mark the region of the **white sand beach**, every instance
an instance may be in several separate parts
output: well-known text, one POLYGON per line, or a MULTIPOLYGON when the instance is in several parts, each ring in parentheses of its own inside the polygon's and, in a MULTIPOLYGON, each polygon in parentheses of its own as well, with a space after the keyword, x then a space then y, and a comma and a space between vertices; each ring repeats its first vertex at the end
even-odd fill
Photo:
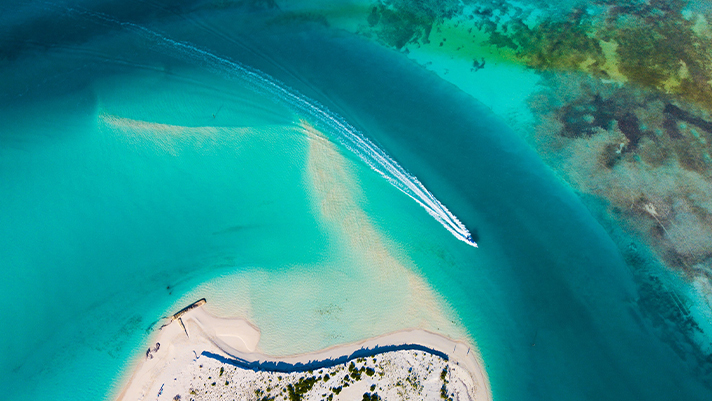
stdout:
MULTIPOLYGON (((373 351, 380 359, 365 357, 362 351, 356 359, 362 366, 361 373, 366 369, 365 360, 386 364, 395 376, 367 372, 369 380, 347 388, 333 400, 361 398, 362 387, 373 390, 377 384, 385 398, 389 400, 387 389, 394 389, 403 382, 397 377, 400 373, 404 378, 420 373, 424 384, 419 384, 418 392, 433 389, 440 391, 435 379, 446 365, 448 383, 452 383, 451 398, 458 400, 488 401, 492 399, 490 387, 478 353, 468 345, 424 330, 405 330, 349 344, 336 346, 313 353, 277 358, 258 352, 260 330, 246 320, 221 318, 211 315, 201 306, 187 311, 158 330, 151 346, 135 367, 133 374, 118 396, 117 400, 156 400, 191 399, 184 395, 181 399, 179 390, 189 391, 196 387, 195 380, 202 380, 207 389, 215 388, 215 380, 210 376, 204 378, 198 373, 207 371, 212 366, 222 377, 224 369, 231 370, 229 379, 221 378, 236 388, 249 388, 255 395, 255 372, 259 370, 265 383, 277 380, 276 376, 288 378, 286 372, 270 372, 269 367, 281 362, 292 365, 303 364, 333 360, 352 355, 359 350, 408 345, 416 346, 416 349, 383 352, 373 351), (256 363, 266 368, 240 370, 225 361, 238 361, 252 366, 256 363), (447 355, 447 362, 437 355, 447 355), (409 366, 414 369, 403 368, 399 370, 398 366, 409 366), (418 346, 429 351, 418 350, 418 346), (398 380, 396 384, 388 382, 398 380)), ((340 359, 332 367, 337 371, 343 371, 352 360, 340 359)), ((328 372, 329 365, 319 371, 328 372)), ((256 389, 264 394, 265 389, 256 389)), ((224 393, 226 387, 219 386, 224 393)))

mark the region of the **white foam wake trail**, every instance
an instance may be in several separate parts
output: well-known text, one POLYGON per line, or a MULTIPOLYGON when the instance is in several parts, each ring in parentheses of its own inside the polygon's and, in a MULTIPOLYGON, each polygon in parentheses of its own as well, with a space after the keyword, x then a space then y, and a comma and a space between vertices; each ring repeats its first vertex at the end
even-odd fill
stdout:
POLYGON ((167 47, 174 51, 181 51, 184 55, 209 67, 221 71, 229 76, 242 79, 252 87, 280 99, 300 112, 311 116, 328 128, 330 132, 342 145, 355 154, 398 189, 416 201, 433 217, 438 221, 457 238, 473 246, 478 247, 468 230, 416 177, 409 173, 386 153, 345 120, 316 101, 305 96, 290 88, 268 75, 187 43, 174 40, 157 32, 136 24, 116 20, 106 15, 83 10, 82 14, 89 15, 134 31, 153 39, 156 43, 167 47))

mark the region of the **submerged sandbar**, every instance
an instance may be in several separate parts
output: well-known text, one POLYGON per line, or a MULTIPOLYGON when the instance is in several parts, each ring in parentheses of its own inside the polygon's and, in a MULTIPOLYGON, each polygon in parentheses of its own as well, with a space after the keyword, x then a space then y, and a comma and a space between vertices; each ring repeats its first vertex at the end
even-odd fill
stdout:
POLYGON ((465 343, 420 329, 404 330, 354 343, 332 347, 312 353, 283 357, 274 357, 257 351, 260 333, 257 328, 244 319, 229 319, 216 317, 207 312, 201 304, 186 310, 159 330, 142 360, 138 362, 132 376, 119 395, 117 400, 197 400, 224 399, 288 400, 417 399, 438 399, 488 401, 492 399, 488 381, 478 354, 465 343))

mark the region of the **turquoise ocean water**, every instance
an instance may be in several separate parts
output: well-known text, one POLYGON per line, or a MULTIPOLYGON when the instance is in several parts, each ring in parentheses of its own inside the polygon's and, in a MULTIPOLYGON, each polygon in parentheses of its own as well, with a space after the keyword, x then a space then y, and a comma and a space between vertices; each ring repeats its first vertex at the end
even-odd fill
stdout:
POLYGON ((300 18, 289 18, 258 3, 222 9, 219 2, 123 2, 73 5, 39 2, 4 9, 0 69, 0 289, 5 301, 0 314, 0 378, 5 400, 111 399, 145 344, 157 319, 201 295, 224 303, 220 311, 248 317, 262 329, 262 349, 275 354, 308 351, 424 321, 423 325, 449 333, 466 333, 480 348, 496 400, 710 399, 710 365, 700 364, 683 344, 665 340, 641 311, 637 286, 611 239, 568 188, 563 186, 528 147, 482 104, 400 55, 349 34, 300 18), (326 167, 335 181, 322 193, 315 183, 315 162, 314 136, 303 128, 302 118, 328 132, 328 127, 258 85, 236 66, 247 66, 279 80, 289 91, 317 101, 365 133, 412 173, 474 233, 480 249, 466 245, 342 145, 336 148, 345 172, 326 167), (391 251, 392 259, 357 252, 363 248, 348 242, 356 230, 391 251), (412 297, 402 289, 409 273, 421 278, 436 297, 412 297), (339 195, 334 211, 318 209, 324 193, 339 195), (345 214, 359 217, 338 224, 326 218, 345 214), (399 321, 401 310, 415 311, 399 321))

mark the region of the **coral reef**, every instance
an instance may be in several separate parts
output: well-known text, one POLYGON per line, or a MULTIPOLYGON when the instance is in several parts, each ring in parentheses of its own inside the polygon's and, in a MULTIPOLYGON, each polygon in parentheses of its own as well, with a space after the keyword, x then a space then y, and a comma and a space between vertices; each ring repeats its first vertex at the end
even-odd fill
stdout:
POLYGON ((538 150, 579 191, 601 197, 610 202, 612 212, 624 217, 627 224, 653 245, 667 265, 692 275, 702 274, 712 279, 712 175, 710 115, 707 111, 668 95, 634 86, 620 86, 603 83, 599 80, 579 74, 559 74, 547 75, 542 91, 532 98, 531 105, 539 117, 535 140, 538 150))
POLYGON ((639 293, 638 304, 674 348, 687 343, 696 353, 701 368, 712 369, 712 355, 690 341, 703 332, 691 314, 694 302, 674 291, 654 267, 656 258, 690 282, 705 282, 708 290, 712 277, 712 163, 709 158, 712 134, 708 128, 710 113, 703 108, 659 91, 634 85, 616 85, 579 73, 550 73, 545 75, 542 88, 531 100, 531 106, 538 118, 532 142, 544 159, 584 198, 600 199, 607 211, 599 220, 611 219, 656 254, 652 258, 639 252, 636 245, 619 243, 622 255, 636 278, 639 293))

